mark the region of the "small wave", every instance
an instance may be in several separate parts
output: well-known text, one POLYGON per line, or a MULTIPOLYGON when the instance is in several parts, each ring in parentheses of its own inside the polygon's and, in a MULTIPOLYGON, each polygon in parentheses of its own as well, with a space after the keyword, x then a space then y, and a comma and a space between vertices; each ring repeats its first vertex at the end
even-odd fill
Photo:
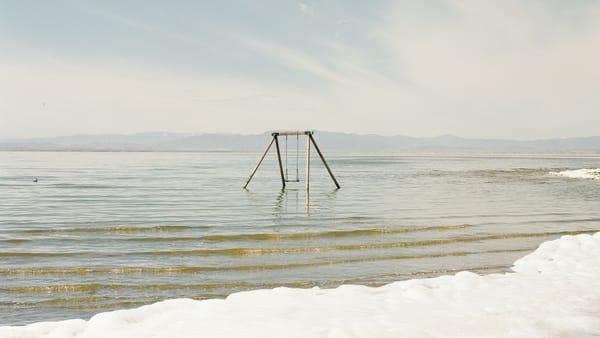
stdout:
MULTIPOLYGON (((407 273, 390 273, 377 275, 372 278, 387 280, 399 280, 409 278, 411 279, 416 278, 427 278, 442 275, 446 275, 455 274, 465 270, 468 271, 477 273, 502 272, 509 272, 512 265, 485 265, 481 266, 477 265, 466 268, 452 269, 446 269, 444 268, 428 270, 419 270, 407 273)), ((495 250, 483 252, 481 253, 492 253, 527 252, 531 252, 535 250, 535 248, 525 248, 521 249, 501 250, 495 250)), ((381 286, 388 283, 382 282, 374 282, 368 284, 374 286, 381 286)), ((353 283, 356 284, 365 284, 364 282, 362 283, 353 283)))
POLYGON ((145 301, 122 301, 124 302, 98 303, 89 303, 91 304, 84 303, 73 305, 67 305, 58 307, 58 308, 70 310, 110 310, 137 307, 149 304, 145 301))
POLYGON ((18 238, 16 239, 9 239, 1 240, 4 242, 14 244, 20 244, 25 243, 33 241, 29 239, 24 239, 18 238))
POLYGON ((85 268, 8 268, 0 269, 0 274, 27 275, 75 275, 98 274, 180 274, 204 272, 209 271, 213 271, 218 268, 204 267, 198 267, 179 266, 175 267, 107 267, 85 268))
MULTIPOLYGON (((474 226, 470 224, 458 224, 456 225, 437 225, 394 229, 394 228, 357 229, 349 230, 336 230, 320 232, 280 233, 256 233, 225 235, 185 236, 176 237, 172 236, 164 237, 133 237, 117 238, 111 239, 132 242, 165 242, 186 241, 190 242, 199 241, 224 242, 233 241, 266 241, 297 240, 321 238, 336 238, 366 236, 389 235, 413 232, 438 231, 448 231, 462 229, 474 226)), ((150 232, 154 231, 159 232, 173 231, 203 228, 211 228, 211 226, 194 227, 178 226, 155 226, 151 227, 113 227, 89 228, 38 229, 20 230, 19 233, 61 233, 94 232, 116 234, 125 234, 143 232, 150 232)), ((89 241, 91 238, 60 238, 61 241, 89 241)), ((17 239, 10 243, 17 243, 31 241, 26 239, 17 239)))
MULTIPOLYGON (((487 241, 522 238, 558 236, 598 232, 594 230, 568 231, 530 233, 514 233, 444 239, 436 239, 420 241, 338 245, 328 246, 254 248, 244 247, 213 249, 172 250, 166 251, 139 251, 120 253, 120 255, 135 256, 241 256, 299 253, 308 253, 386 249, 394 249, 408 247, 438 246, 483 241, 487 241)), ((46 269, 39 269, 31 274, 48 274, 52 273, 67 274, 112 273, 189 273, 222 270, 218 267, 171 267, 167 268, 82 268, 55 270, 51 269, 52 272, 45 272, 46 269)), ((90 252, 0 252, 0 257, 59 257, 95 255, 90 252)), ((22 269, 0 269, 0 274, 9 273, 13 274, 17 273, 28 274, 22 269)), ((271 269, 271 267, 262 265, 258 267, 237 267, 238 270, 271 269)), ((116 253, 104 253, 110 255, 116 253)))
POLYGON ((490 176, 494 177, 505 176, 513 176, 517 178, 524 176, 536 176, 544 172, 544 169, 536 168, 512 168, 510 169, 487 169, 467 171, 468 174, 479 176, 490 176))
POLYGON ((66 189, 116 189, 120 188, 119 186, 111 185, 87 184, 62 183, 55 183, 48 186, 57 188, 66 189))
MULTIPOLYGON (((58 298, 39 301, 11 303, 10 302, 0 303, 0 305, 11 306, 15 305, 33 307, 44 307, 55 310, 56 309, 69 309, 73 310, 86 309, 113 309, 145 305, 149 302, 147 301, 119 301, 119 298, 102 296, 92 296, 90 297, 58 298)), ((161 299, 154 298, 150 301, 158 301, 161 299)))
POLYGON ((80 252, 63 252, 65 253, 57 252, 15 252, 8 251, 4 252, 0 252, 0 257, 61 257, 80 256, 85 255, 90 253, 80 252))
POLYGON ((69 285, 59 285, 37 286, 27 286, 8 288, 3 288, 3 290, 11 292, 26 293, 53 293, 82 292, 96 292, 101 288, 101 284, 73 284, 69 285))
MULTIPOLYGON (((374 256, 319 262, 309 262, 285 264, 269 264, 213 267, 206 266, 202 267, 185 266, 165 268, 161 267, 136 267, 114 268, 57 268, 35 269, 28 268, 6 269, 0 269, 0 274, 13 275, 81 275, 101 273, 122 274, 183 274, 224 271, 249 271, 272 270, 281 270, 339 265, 391 260, 406 260, 451 257, 485 254, 530 251, 535 248, 512 249, 477 251, 461 251, 426 254, 374 256)), ((23 293, 44 292, 93 291, 108 287, 97 284, 78 284, 74 285, 32 286, 6 287, 0 287, 2 291, 23 293)), ((113 289, 128 288, 133 286, 114 284, 109 287, 113 289)), ((140 288, 153 288, 146 285, 141 285, 140 288)), ((224 287, 233 286, 225 284, 218 284, 224 287)))
MULTIPOLYGON (((208 290, 231 289, 256 289, 273 288, 282 286, 300 288, 313 286, 312 282, 263 283, 240 282, 238 283, 210 283, 188 284, 101 284, 92 283, 86 284, 52 285, 6 287, 1 289, 7 292, 27 294, 28 293, 39 293, 90 292, 96 292, 102 289, 107 290, 208 290)), ((82 297, 58 298, 33 302, 30 304, 41 304, 71 302, 95 302, 104 300, 108 300, 109 297, 103 296, 90 296, 86 297, 82 297)), ((341 281, 333 281, 337 283, 341 283, 341 281)))
POLYGON ((125 226, 103 227, 72 228, 44 229, 34 229, 20 230, 19 233, 28 234, 34 234, 41 233, 39 234, 56 233, 86 233, 90 232, 95 233, 107 233, 120 234, 133 233, 146 232, 159 231, 163 232, 168 231, 179 231, 197 228, 207 228, 211 226, 201 226, 201 227, 169 225, 159 225, 155 226, 125 226))
POLYGON ((600 180, 600 167, 595 169, 584 169, 570 170, 566 170, 558 172, 550 172, 549 174, 552 176, 557 176, 570 178, 577 179, 589 179, 600 180))
POLYGON ((368 229, 340 230, 321 232, 295 233, 280 234, 274 233, 256 233, 248 234, 226 235, 214 235, 204 236, 200 239, 214 241, 245 240, 255 240, 259 241, 278 240, 292 240, 316 238, 334 238, 343 237, 396 234, 409 232, 430 231, 436 231, 463 229, 472 226, 468 224, 458 224, 460 225, 437 226, 415 227, 411 228, 391 229, 386 228, 368 229))
POLYGON ((207 256, 214 255, 237 256, 297 253, 323 252, 344 251, 370 250, 379 249, 393 249, 407 247, 436 246, 475 242, 481 241, 539 237, 570 235, 585 233, 591 233, 599 230, 591 230, 589 231, 566 231, 550 232, 528 233, 514 233, 467 237, 461 237, 449 239, 437 239, 420 241, 404 242, 396 242, 342 245, 311 247, 288 247, 266 248, 236 248, 214 249, 201 249, 187 250, 165 251, 133 252, 127 254, 134 255, 178 256, 207 256))
POLYGON ((31 305, 35 306, 44 305, 48 305, 82 303, 96 303, 109 301, 113 299, 112 297, 104 296, 89 296, 87 297, 80 297, 62 298, 58 298, 48 299, 36 302, 26 302, 20 304, 27 305, 31 305))

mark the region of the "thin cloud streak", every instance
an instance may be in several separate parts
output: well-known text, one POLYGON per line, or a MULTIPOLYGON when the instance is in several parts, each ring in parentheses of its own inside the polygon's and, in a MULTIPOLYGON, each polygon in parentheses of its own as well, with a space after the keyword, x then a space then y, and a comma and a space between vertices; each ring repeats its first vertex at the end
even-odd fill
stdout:
POLYGON ((294 24, 278 26, 282 31, 271 35, 262 28, 243 30, 225 25, 217 28, 217 40, 205 41, 197 37, 197 31, 162 26, 156 22, 92 7, 85 9, 118 26, 171 40, 174 49, 152 63, 126 55, 102 62, 74 55, 56 60, 57 51, 42 51, 23 60, 9 58, 0 68, 4 77, 0 81, 0 132, 12 136, 49 136, 68 133, 93 132, 132 132, 154 130, 193 132, 260 132, 270 129, 315 129, 392 135, 431 136, 450 133, 466 137, 528 139, 567 136, 600 135, 600 98, 596 94, 600 89, 600 68, 595 66, 600 56, 600 3, 559 4, 543 1, 515 1, 489 2, 443 0, 435 3, 388 2, 381 10, 367 18, 348 5, 326 8, 327 4, 298 2, 281 15, 306 15, 294 24), (217 58, 199 60, 199 64, 177 65, 177 53, 192 53, 201 57, 209 49, 217 58), (346 22, 343 28, 335 25, 340 21, 346 22), (48 102, 42 110, 38 102, 48 102), (33 125, 25 121, 40 121, 33 125), (217 49, 213 42, 222 43, 217 49))

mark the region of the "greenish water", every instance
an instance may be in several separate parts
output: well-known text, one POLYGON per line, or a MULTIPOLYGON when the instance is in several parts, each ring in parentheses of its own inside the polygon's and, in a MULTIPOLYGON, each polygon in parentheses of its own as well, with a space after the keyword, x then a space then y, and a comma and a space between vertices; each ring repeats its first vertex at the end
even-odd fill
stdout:
POLYGON ((269 155, 246 191, 241 187, 260 155, 244 153, 76 152, 0 152, 0 325, 72 318, 86 318, 97 312, 134 307, 169 298, 186 297, 200 299, 222 297, 237 291, 283 286, 298 287, 335 287, 342 284, 379 285, 402 279, 427 277, 467 270, 483 273, 508 271, 513 261, 534 249, 539 243, 562 235, 600 231, 600 180, 571 179, 547 174, 561 170, 600 167, 599 156, 551 155, 372 155, 325 154, 342 187, 337 191, 317 157, 312 158, 310 199, 308 207, 303 178, 282 192, 275 158, 269 155))

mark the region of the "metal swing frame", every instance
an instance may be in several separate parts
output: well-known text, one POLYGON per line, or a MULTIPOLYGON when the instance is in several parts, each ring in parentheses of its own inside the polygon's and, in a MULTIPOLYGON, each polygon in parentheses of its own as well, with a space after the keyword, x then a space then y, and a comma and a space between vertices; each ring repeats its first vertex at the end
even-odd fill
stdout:
POLYGON ((306 149, 306 190, 309 191, 310 177, 310 154, 311 142, 314 147, 328 172, 337 189, 341 188, 326 161, 313 136, 314 132, 312 131, 287 131, 283 132, 273 132, 271 135, 272 137, 266 148, 262 154, 258 162, 247 180, 243 186, 244 189, 246 189, 271 147, 273 143, 275 143, 282 185, 283 190, 286 188, 286 182, 299 182, 298 172, 299 142, 298 138, 303 135, 307 136, 306 149), (287 180, 287 136, 297 136, 297 151, 296 156, 297 160, 296 171, 297 171, 296 180, 287 180), (286 159, 285 157, 286 168, 285 175, 284 172, 278 136, 286 136, 286 159))

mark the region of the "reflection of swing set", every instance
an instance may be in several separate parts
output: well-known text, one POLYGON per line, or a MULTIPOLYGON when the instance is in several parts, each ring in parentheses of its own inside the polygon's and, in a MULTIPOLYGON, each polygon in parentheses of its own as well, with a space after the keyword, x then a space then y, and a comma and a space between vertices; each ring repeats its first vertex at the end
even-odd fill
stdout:
POLYGON ((310 153, 311 143, 312 143, 334 183, 339 190, 340 186, 335 178, 324 157, 316 143, 313 136, 313 131, 294 131, 292 132, 272 132, 272 137, 261 157, 243 187, 246 188, 255 174, 272 145, 274 142, 276 146, 277 156, 282 185, 284 189, 287 182, 299 182, 299 136, 304 135, 307 137, 306 150, 306 189, 309 190, 310 160, 310 153), (290 178, 288 170, 288 136, 296 136, 296 150, 295 152, 296 158, 295 177, 290 178), (279 140, 279 136, 285 136, 285 172, 281 154, 279 140))

